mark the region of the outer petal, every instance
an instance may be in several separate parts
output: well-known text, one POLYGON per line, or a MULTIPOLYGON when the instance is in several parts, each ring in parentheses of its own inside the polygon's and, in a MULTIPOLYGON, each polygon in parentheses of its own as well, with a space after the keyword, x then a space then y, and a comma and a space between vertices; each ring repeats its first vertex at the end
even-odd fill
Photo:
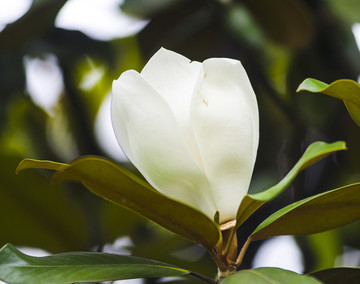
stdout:
POLYGON ((192 105, 192 124, 206 173, 211 185, 212 193, 216 204, 216 208, 220 213, 220 223, 235 219, 238 208, 242 199, 247 193, 256 157, 259 137, 258 114, 258 109, 255 95, 245 71, 239 61, 227 59, 214 58, 206 60, 203 64, 204 69, 203 78, 199 83, 197 90, 194 94, 192 105))
POLYGON ((175 52, 161 48, 158 52, 153 55, 141 72, 141 74, 145 79, 162 97, 168 104, 172 111, 184 137, 186 143, 193 156, 195 157, 199 165, 202 163, 200 159, 199 152, 193 134, 190 123, 190 108, 192 95, 202 67, 201 63, 194 61, 192 62, 187 58, 175 52))
POLYGON ((212 218, 215 213, 209 190, 209 184, 206 177, 196 163, 187 148, 171 110, 165 101, 136 71, 131 70, 122 74, 118 80, 113 82, 112 119, 113 127, 118 141, 125 153, 131 161, 151 184, 160 192, 170 197, 193 206, 212 218))

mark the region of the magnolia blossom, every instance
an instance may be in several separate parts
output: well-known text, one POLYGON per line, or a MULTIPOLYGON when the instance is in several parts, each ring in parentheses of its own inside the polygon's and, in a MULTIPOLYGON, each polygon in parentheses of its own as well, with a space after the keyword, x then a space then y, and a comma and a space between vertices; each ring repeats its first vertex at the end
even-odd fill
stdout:
POLYGON ((257 153, 259 134, 258 109, 255 95, 246 73, 239 61, 226 58, 209 58, 202 63, 190 60, 180 54, 161 48, 149 61, 140 73, 129 69, 113 82, 112 117, 113 126, 118 142, 129 159, 155 189, 166 196, 191 206, 202 212, 212 219, 218 210, 221 223, 234 220, 239 206, 243 198, 247 193, 257 153))

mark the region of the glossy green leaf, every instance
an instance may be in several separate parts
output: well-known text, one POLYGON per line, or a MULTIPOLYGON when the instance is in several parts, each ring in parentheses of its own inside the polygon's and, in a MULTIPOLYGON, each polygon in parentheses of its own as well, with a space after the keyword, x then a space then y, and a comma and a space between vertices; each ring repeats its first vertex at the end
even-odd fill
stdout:
MULTIPOLYGON (((158 192, 147 183, 128 171, 101 157, 82 157, 67 166, 60 165, 53 178, 54 180, 61 181, 70 180, 79 181, 93 193, 105 199, 114 203, 125 207, 143 216, 165 228, 177 234, 194 242, 201 244, 207 248, 211 248, 215 246, 220 238, 220 233, 219 228, 215 223, 202 213, 186 205, 166 197, 158 192)), ((34 167, 46 168, 48 165, 51 170, 55 168, 59 165, 46 161, 24 160, 19 169, 34 167)))
POLYGON ((265 203, 272 200, 284 191, 301 171, 315 163, 317 161, 325 157, 334 152, 342 150, 346 150, 345 142, 340 141, 329 144, 324 142, 314 142, 308 147, 303 155, 300 159, 291 170, 279 183, 268 189, 262 192, 255 194, 250 194, 246 195, 241 204, 237 213, 237 227, 241 225, 247 218, 261 206, 265 203))
POLYGON ((334 268, 318 271, 310 274, 311 276, 316 278, 323 282, 323 283, 330 284, 349 283, 353 284, 360 283, 360 268, 354 267, 341 267, 337 268, 334 268))
POLYGON ((321 282, 312 277, 305 275, 298 274, 291 271, 278 268, 266 267, 262 267, 264 268, 259 268, 247 270, 243 270, 235 274, 224 279, 221 283, 224 284, 276 284, 287 284, 291 283, 302 284, 317 284, 321 283, 321 282))
POLYGON ((346 79, 340 80, 335 81, 329 85, 325 83, 315 79, 308 78, 301 83, 296 92, 307 91, 317 93, 321 93, 343 100, 346 106, 349 113, 358 126, 360 126, 360 85, 355 81, 346 79))
POLYGON ((115 280, 137 278, 162 277, 187 275, 190 271, 152 260, 144 259, 136 257, 101 253, 83 252, 78 252, 66 253, 42 257, 36 257, 25 255, 11 245, 6 245, 0 251, 0 279, 8 283, 17 284, 21 284, 25 283, 30 284, 49 283, 56 284, 109 281, 115 280))
POLYGON ((311 234, 320 232, 339 227, 354 221, 360 218, 360 183, 356 183, 313 196, 286 206, 273 214, 263 221, 255 230, 250 237, 252 240, 258 240, 280 235, 300 235, 311 234))

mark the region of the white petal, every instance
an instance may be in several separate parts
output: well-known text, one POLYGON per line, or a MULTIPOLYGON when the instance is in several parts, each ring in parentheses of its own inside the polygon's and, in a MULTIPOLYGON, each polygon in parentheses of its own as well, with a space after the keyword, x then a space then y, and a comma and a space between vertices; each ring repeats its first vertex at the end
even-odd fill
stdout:
POLYGON ((242 199, 247 193, 256 157, 259 136, 258 113, 256 98, 246 73, 239 61, 227 59, 214 58, 206 60, 203 64, 204 69, 203 78, 199 83, 197 90, 193 98, 191 110, 192 125, 198 145, 206 174, 210 182, 214 199, 216 204, 216 208, 220 213, 220 221, 223 222, 235 219, 237 210, 242 199))
POLYGON ((177 119, 182 119, 183 116, 189 114, 192 94, 201 68, 201 63, 194 61, 192 62, 187 58, 175 52, 162 48, 156 53, 155 53, 145 66, 141 72, 141 74, 145 79, 167 102, 174 113, 177 119))
POLYGON ((126 155, 150 183, 159 191, 168 196, 193 206, 212 218, 215 213, 209 190, 209 184, 206 177, 196 163, 187 148, 171 110, 164 99, 135 71, 129 70, 121 75, 119 79, 113 83, 112 118, 113 127, 118 141, 126 155))
POLYGON ((200 157, 190 124, 190 108, 192 95, 202 67, 201 63, 194 61, 192 62, 187 58, 175 52, 161 48, 158 52, 153 55, 141 72, 141 74, 150 85, 160 94, 170 107, 181 130, 187 146, 201 167, 201 163, 200 157))

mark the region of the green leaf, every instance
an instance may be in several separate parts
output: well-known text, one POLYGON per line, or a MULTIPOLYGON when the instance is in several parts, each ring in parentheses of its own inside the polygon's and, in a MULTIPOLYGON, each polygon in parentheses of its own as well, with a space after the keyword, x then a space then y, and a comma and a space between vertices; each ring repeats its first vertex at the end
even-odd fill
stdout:
POLYGON ((255 230, 250 237, 253 240, 258 240, 280 235, 300 235, 311 234, 320 232, 339 227, 352 222, 360 218, 360 183, 356 183, 313 196, 289 205, 276 212, 263 221, 255 230))
POLYGON ((34 168, 43 169, 60 170, 65 168, 69 166, 67 164, 50 161, 44 160, 38 161, 40 160, 29 159, 25 159, 21 161, 16 169, 16 171, 17 175, 20 171, 27 169, 31 169, 34 168))
POLYGON ((259 208, 264 204, 266 203, 266 201, 254 199, 251 195, 247 194, 242 200, 237 213, 236 226, 234 227, 238 228, 242 224, 259 208))
POLYGON ((186 205, 162 195, 147 183, 128 171, 101 157, 82 157, 67 166, 47 161, 25 160, 19 165, 20 169, 34 167, 54 169, 58 166, 58 170, 52 178, 56 181, 61 181, 70 180, 79 181, 93 193, 105 199, 114 203, 125 207, 149 219, 172 232, 208 248, 212 248, 216 245, 220 238, 220 233, 219 226, 202 213, 186 205))
POLYGON ((298 86, 297 92, 303 91, 307 91, 315 93, 321 93, 343 100, 346 107, 353 120, 360 126, 360 85, 355 81, 346 79, 340 80, 335 81, 329 85, 325 83, 315 79, 307 78, 298 86))
POLYGON ((108 281, 124 279, 139 278, 160 277, 179 276, 189 274, 190 271, 159 262, 151 260, 135 257, 102 253, 84 252, 65 253, 43 257, 36 257, 25 255, 9 244, 0 249, 0 280, 14 284, 33 284, 46 283, 59 284, 85 282, 93 282, 108 281))
POLYGON ((264 267, 247 270, 243 270, 239 272, 224 279, 221 283, 224 284, 250 284, 286 284, 290 283, 303 284, 317 284, 322 283, 314 278, 305 275, 301 275, 291 271, 278 268, 264 267))
POLYGON ((284 191, 301 171, 310 166, 319 160, 325 157, 334 152, 342 150, 346 150, 345 142, 339 141, 330 144, 323 142, 314 142, 308 147, 303 155, 300 159, 291 170, 279 183, 268 189, 262 192, 255 194, 250 194, 246 195, 241 204, 237 213, 237 222, 236 227, 238 227, 254 212, 261 206, 265 203, 272 200, 284 191))
POLYGON ((338 268, 334 268, 318 271, 310 274, 310 276, 314 277, 327 284, 349 283, 359 283, 360 275, 360 268, 351 267, 342 267, 338 268))

